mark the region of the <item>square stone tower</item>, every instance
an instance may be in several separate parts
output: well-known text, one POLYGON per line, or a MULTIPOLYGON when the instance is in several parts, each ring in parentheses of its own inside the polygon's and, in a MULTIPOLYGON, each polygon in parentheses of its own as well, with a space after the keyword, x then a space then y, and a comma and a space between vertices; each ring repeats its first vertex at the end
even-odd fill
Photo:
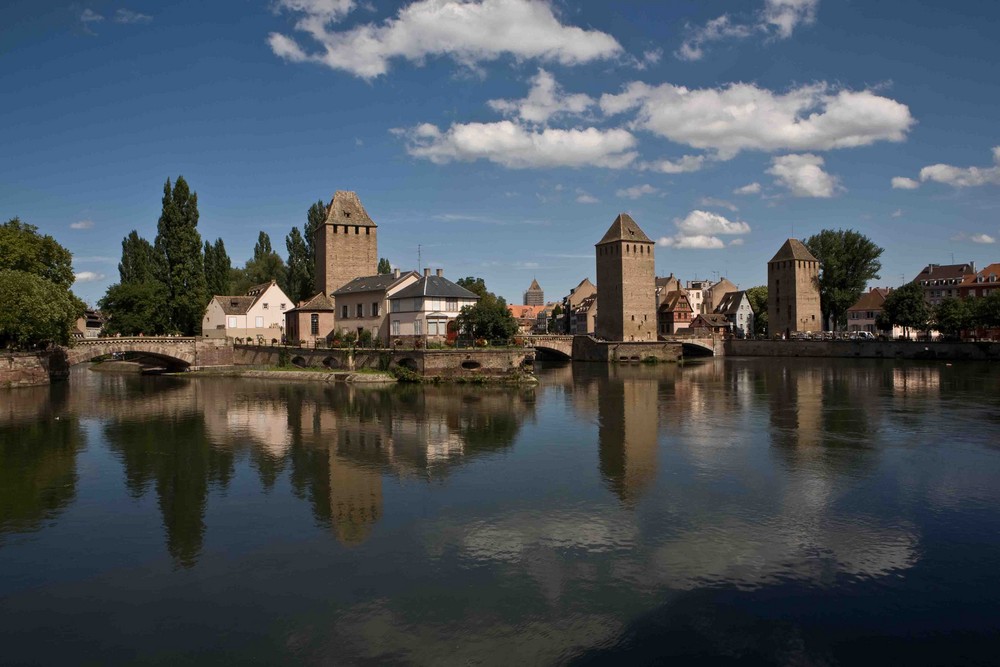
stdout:
POLYGON ((603 238, 596 245, 596 260, 598 309, 596 321, 596 336, 611 341, 656 341, 656 316, 654 242, 650 240, 629 215, 622 213, 616 218, 603 238))
POLYGON ((768 263, 768 328, 771 336, 800 331, 816 332, 823 329, 818 282, 819 262, 802 242, 789 238, 768 263))
POLYGON ((327 296, 355 278, 376 275, 378 261, 377 238, 377 226, 364 209, 356 193, 351 191, 337 191, 328 205, 326 221, 314 231, 315 263, 315 289, 327 296))

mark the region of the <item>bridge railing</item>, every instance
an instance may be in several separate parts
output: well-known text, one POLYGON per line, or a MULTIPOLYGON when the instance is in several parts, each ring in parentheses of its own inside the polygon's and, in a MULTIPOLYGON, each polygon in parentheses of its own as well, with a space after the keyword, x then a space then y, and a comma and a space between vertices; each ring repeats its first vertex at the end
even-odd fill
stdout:
POLYGON ((108 337, 92 339, 75 340, 70 347, 89 346, 99 346, 112 344, 131 343, 164 343, 171 344, 190 343, 199 340, 197 337, 148 337, 131 336, 127 337, 108 337))

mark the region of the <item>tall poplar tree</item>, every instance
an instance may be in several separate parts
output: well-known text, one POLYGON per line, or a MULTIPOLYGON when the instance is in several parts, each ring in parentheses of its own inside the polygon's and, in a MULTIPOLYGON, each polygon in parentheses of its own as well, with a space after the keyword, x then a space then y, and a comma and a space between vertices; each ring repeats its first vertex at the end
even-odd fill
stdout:
POLYGON ((313 281, 310 269, 312 260, 309 256, 307 246, 302 234, 297 227, 293 227, 287 236, 285 241, 288 254, 287 271, 288 294, 294 303, 298 303, 313 295, 313 281))
POLYGON ((377 268, 377 273, 380 275, 384 274, 388 274, 392 272, 392 268, 390 263, 387 258, 382 257, 379 260, 377 268))
POLYGON ((166 259, 166 274, 170 297, 171 325, 185 335, 193 335, 199 330, 207 302, 207 292, 200 234, 197 230, 198 217, 197 194, 192 192, 182 176, 178 176, 173 188, 169 179, 165 182, 161 215, 159 219, 156 247, 161 248, 166 259))
POLYGON ((306 246, 308 259, 308 273, 310 284, 310 293, 314 293, 315 285, 315 273, 316 251, 315 240, 316 230, 325 222, 327 214, 326 206, 321 199, 308 208, 306 225, 303 231, 303 235, 306 246))
POLYGON ((271 242, 268 234, 261 231, 254 249, 254 255, 247 263, 244 270, 249 286, 267 283, 274 279, 286 294, 288 294, 287 273, 284 261, 272 248, 271 242))
POLYGON ((149 241, 141 237, 135 229, 122 239, 122 256, 118 267, 121 284, 143 283, 152 280, 159 280, 164 273, 163 266, 165 259, 149 241))
POLYGON ((217 239, 214 244, 205 240, 204 249, 204 266, 208 295, 227 295, 231 293, 231 277, 232 269, 231 260, 226 251, 222 237, 217 239))

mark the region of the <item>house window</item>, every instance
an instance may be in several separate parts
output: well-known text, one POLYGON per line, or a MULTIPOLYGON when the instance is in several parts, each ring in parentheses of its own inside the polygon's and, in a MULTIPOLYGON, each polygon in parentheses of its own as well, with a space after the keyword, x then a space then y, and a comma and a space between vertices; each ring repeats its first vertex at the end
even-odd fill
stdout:
POLYGON ((360 303, 356 305, 356 314, 358 318, 362 318, 363 316, 363 304, 360 303))
POLYGON ((457 298, 446 298, 446 310, 451 312, 458 311, 458 302, 457 298))
POLYGON ((422 321, 420 320, 415 320, 414 323, 414 334, 417 335, 422 335, 422 321))
POLYGON ((391 305, 391 312, 395 313, 400 312, 400 300, 396 299, 398 300, 394 300, 390 301, 391 305))
POLYGON ((315 336, 319 334, 319 314, 311 314, 310 319, 311 320, 310 327, 311 335, 315 336))
POLYGON ((343 304, 342 309, 342 318, 347 320, 348 316, 348 306, 343 304))
POLYGON ((280 310, 285 310, 286 306, 286 304, 285 303, 281 303, 280 306, 280 310))
POLYGON ((418 298, 414 298, 413 301, 413 305, 412 310, 414 311, 418 311, 422 310, 422 299, 418 298))
POLYGON ((400 333, 400 321, 397 319, 391 321, 391 334, 397 337, 400 333))
POLYGON ((379 308, 380 304, 376 301, 377 302, 372 302, 371 307, 371 314, 374 318, 380 315, 379 308))
POLYGON ((237 317, 233 316, 229 316, 231 317, 228 317, 228 328, 234 329, 238 327, 237 321, 237 317))
POLYGON ((263 309, 266 310, 268 309, 268 304, 269 303, 265 302, 263 304, 263 309))
POLYGON ((264 326, 264 320, 263 316, 256 316, 256 327, 259 328, 263 328, 264 326))

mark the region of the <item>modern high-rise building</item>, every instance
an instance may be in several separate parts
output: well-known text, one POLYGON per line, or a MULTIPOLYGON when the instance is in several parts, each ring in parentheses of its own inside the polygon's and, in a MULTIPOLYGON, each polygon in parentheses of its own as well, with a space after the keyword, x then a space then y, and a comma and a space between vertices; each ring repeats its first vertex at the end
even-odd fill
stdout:
POLYGON ((598 309, 596 320, 596 336, 611 341, 655 341, 657 337, 654 244, 628 214, 622 213, 614 221, 604 236, 596 245, 596 265, 597 271, 598 309))
POLYGON ((315 290, 329 296, 356 277, 377 275, 378 254, 377 241, 377 225, 368 215, 355 192, 337 190, 328 207, 326 220, 314 231, 315 263, 315 290))
POLYGON ((792 332, 814 332, 823 330, 818 281, 819 271, 819 262, 802 242, 796 239, 788 239, 768 263, 768 328, 771 335, 788 334, 792 332))
POLYGON ((524 299, 523 304, 529 306, 542 306, 545 304, 544 297, 544 293, 542 289, 539 285, 536 279, 533 279, 531 284, 528 289, 524 294, 524 299))

